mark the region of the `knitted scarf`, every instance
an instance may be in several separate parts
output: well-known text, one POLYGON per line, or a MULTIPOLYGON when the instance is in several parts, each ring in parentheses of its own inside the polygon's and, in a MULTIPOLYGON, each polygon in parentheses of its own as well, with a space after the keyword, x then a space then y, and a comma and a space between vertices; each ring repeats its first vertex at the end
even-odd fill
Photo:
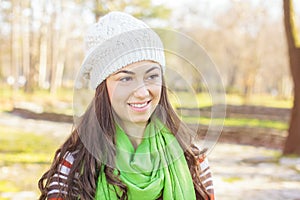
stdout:
MULTIPOLYGON (((162 196, 164 200, 195 200, 196 198, 192 178, 190 174, 188 166, 184 156, 183 151, 177 140, 163 124, 156 119, 155 122, 150 122, 145 129, 144 137, 139 146, 135 149, 125 132, 117 125, 116 128, 116 145, 117 149, 116 154, 116 166, 120 172, 119 176, 121 180, 127 187, 128 200, 154 200, 162 196)), ((104 167, 102 167, 99 175, 95 199, 98 200, 115 200, 122 195, 122 191, 116 186, 109 184, 103 171, 104 167)))

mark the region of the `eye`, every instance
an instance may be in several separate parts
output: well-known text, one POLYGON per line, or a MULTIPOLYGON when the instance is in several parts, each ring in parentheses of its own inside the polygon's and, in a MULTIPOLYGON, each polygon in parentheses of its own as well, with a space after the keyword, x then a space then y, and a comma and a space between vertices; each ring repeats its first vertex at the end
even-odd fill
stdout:
POLYGON ((126 77, 123 77, 118 80, 122 82, 127 82, 132 80, 132 77, 128 77, 130 76, 126 77))
POLYGON ((150 75, 146 78, 149 80, 154 80, 160 77, 160 75, 158 74, 154 74, 150 75))

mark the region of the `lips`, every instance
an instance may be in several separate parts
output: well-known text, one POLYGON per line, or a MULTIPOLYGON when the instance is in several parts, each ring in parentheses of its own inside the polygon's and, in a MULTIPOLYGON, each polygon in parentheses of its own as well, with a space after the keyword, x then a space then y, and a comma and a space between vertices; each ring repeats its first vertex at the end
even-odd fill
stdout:
POLYGON ((133 110, 138 111, 143 111, 147 109, 149 107, 151 100, 143 102, 139 102, 129 103, 128 104, 133 110))

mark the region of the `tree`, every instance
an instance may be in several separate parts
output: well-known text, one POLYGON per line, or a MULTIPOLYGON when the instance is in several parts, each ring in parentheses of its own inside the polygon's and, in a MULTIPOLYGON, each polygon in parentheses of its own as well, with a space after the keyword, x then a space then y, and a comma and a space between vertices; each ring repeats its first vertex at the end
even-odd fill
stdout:
POLYGON ((20 41, 19 43, 20 37, 20 22, 21 14, 20 9, 21 11, 21 6, 19 1, 14 0, 10 3, 12 3, 12 9, 11 30, 11 47, 12 45, 11 52, 11 63, 12 73, 11 73, 13 76, 15 81, 13 86, 15 91, 19 89, 18 81, 20 74, 20 67, 21 61, 20 54, 21 56, 20 47, 20 41))
MULTIPOLYGON (((229 1, 228 7, 221 12, 214 11, 208 0, 201 0, 207 3, 195 10, 195 14, 189 14, 192 12, 182 14, 185 18, 179 23, 186 31, 187 35, 191 35, 198 43, 204 47, 213 59, 220 72, 225 87, 228 93, 238 93, 244 95, 244 103, 251 99, 253 94, 269 94, 276 95, 277 98, 290 98, 292 81, 287 67, 282 67, 288 65, 287 50, 284 35, 284 28, 281 18, 273 16, 270 10, 277 9, 277 3, 273 2, 260 2, 263 4, 257 4, 250 0, 244 1, 229 1)), ((188 10, 192 10, 195 6, 193 3, 188 10)))
POLYGON ((32 87, 31 82, 32 84, 31 77, 30 69, 31 61, 30 63, 31 53, 31 47, 30 40, 31 36, 30 29, 30 14, 31 16, 30 1, 28 0, 24 0, 20 3, 22 4, 23 12, 22 20, 19 22, 23 25, 21 25, 22 46, 22 66, 23 70, 22 71, 26 81, 26 84, 24 88, 26 93, 27 92, 31 92, 32 91, 32 87))
POLYGON ((153 4, 153 1, 149 0, 130 0, 126 1, 112 0, 109 1, 105 0, 94 0, 94 6, 93 13, 94 11, 96 21, 102 16, 110 11, 114 10, 123 11, 127 12, 138 18, 147 19, 154 19, 158 18, 163 19, 168 19, 171 13, 171 9, 168 8, 162 4, 153 4))
POLYGON ((294 19, 293 5, 292 0, 283 0, 284 22, 288 47, 290 69, 294 85, 294 104, 292 109, 291 114, 290 124, 288 132, 289 132, 288 136, 286 140, 283 152, 285 154, 296 154, 300 155, 300 114, 300 47, 294 19))

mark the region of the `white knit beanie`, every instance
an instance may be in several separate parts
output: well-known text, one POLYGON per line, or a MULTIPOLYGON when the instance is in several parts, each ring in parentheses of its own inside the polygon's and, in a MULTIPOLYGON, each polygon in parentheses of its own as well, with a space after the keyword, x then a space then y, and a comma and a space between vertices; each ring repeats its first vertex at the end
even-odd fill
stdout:
POLYGON ((140 20, 139 20, 128 14, 114 11, 100 18, 98 22, 91 26, 85 38, 86 50, 86 54, 80 70, 80 74, 79 75, 86 79, 90 79, 91 88, 96 89, 98 85, 110 75, 122 68, 130 64, 140 61, 148 60, 156 62, 160 64, 164 73, 165 67, 165 58, 163 45, 159 37, 150 27, 140 20))

